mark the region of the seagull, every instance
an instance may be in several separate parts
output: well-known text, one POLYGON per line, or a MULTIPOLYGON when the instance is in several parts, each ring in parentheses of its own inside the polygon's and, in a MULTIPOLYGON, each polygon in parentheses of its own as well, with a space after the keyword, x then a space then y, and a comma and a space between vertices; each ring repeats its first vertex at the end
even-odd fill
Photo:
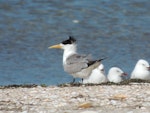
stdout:
POLYGON ((76 39, 71 36, 68 37, 70 38, 66 40, 61 42, 60 44, 54 45, 49 47, 50 49, 53 48, 63 49, 64 50, 63 55, 63 63, 64 71, 68 73, 73 76, 73 83, 75 82, 75 78, 81 78, 83 79, 89 77, 93 69, 94 69, 99 66, 101 62, 103 59, 96 60, 92 60, 90 55, 81 55, 77 53, 77 48, 76 39))
POLYGON ((89 83, 96 84, 104 83, 108 81, 106 76, 105 75, 104 65, 102 64, 100 64, 97 68, 93 69, 93 70, 91 74, 88 78, 84 79, 83 80, 83 84, 89 83))
POLYGON ((127 74, 123 72, 120 68, 116 67, 113 67, 109 69, 107 77, 108 77, 108 79, 110 82, 119 83, 122 81, 123 81, 123 76, 126 76, 127 74))
POLYGON ((134 69, 131 74, 131 79, 139 79, 146 80, 150 80, 150 67, 149 63, 145 60, 143 59, 139 59, 136 64, 134 69))

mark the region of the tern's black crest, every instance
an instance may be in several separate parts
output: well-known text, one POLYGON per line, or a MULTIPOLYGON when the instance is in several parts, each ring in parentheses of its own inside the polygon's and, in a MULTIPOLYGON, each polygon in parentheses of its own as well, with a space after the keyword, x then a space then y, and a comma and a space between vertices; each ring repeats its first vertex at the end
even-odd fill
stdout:
POLYGON ((62 42, 62 44, 72 44, 76 42, 76 40, 71 36, 69 36, 69 39, 62 42))

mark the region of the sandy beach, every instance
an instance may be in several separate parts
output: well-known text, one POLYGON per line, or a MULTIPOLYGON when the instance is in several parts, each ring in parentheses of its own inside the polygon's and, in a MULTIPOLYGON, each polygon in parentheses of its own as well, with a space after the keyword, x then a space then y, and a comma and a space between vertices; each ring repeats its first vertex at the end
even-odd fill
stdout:
POLYGON ((149 113, 150 111, 150 83, 130 83, 132 84, 124 85, 98 85, 88 86, 84 85, 78 86, 50 86, 44 87, 40 86, 26 87, 1 87, 0 90, 0 113, 149 113))

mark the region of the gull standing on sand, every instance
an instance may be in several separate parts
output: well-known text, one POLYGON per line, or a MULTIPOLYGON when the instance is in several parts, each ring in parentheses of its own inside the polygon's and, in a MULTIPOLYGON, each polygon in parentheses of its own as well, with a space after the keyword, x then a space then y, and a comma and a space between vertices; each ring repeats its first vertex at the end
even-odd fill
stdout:
POLYGON ((68 39, 64 41, 59 44, 48 47, 51 48, 57 48, 62 49, 64 50, 63 57, 63 64, 64 70, 68 73, 73 76, 73 83, 75 82, 75 78, 84 78, 82 79, 89 77, 90 73, 91 75, 92 70, 99 66, 101 62, 104 59, 95 60, 91 60, 90 56, 88 55, 81 55, 77 53, 77 47, 76 40, 72 37, 70 35, 69 39, 68 39))
POLYGON ((123 72, 120 68, 116 67, 112 67, 111 69, 110 67, 110 71, 109 69, 107 77, 110 82, 119 83, 122 81, 123 81, 123 76, 126 76, 127 74, 123 72))
POLYGON ((97 84, 104 83, 108 81, 106 76, 105 73, 104 66, 105 65, 101 64, 96 68, 94 69, 89 77, 85 79, 83 79, 83 84, 90 83, 97 84))
POLYGON ((139 79, 146 80, 150 80, 150 66, 148 62, 145 60, 142 59, 138 60, 136 64, 134 69, 131 74, 131 79, 139 79))

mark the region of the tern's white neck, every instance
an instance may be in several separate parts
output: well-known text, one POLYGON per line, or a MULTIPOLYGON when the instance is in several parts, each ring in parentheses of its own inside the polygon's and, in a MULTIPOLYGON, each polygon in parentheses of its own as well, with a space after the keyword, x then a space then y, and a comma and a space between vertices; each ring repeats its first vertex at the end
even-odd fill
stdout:
POLYGON ((74 45, 69 45, 64 47, 63 60, 63 64, 66 64, 66 59, 70 56, 77 53, 76 50, 77 52, 76 44, 72 44, 74 45))

